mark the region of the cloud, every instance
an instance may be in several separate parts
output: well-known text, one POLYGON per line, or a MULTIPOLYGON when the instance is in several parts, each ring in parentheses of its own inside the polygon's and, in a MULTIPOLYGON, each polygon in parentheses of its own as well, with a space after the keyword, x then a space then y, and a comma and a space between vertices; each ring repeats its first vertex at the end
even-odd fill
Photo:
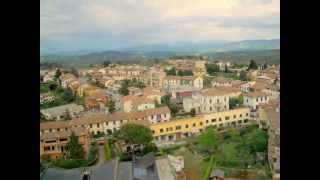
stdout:
POLYGON ((279 0, 203 0, 196 1, 192 0, 125 0, 120 1, 116 0, 40 0, 40 37, 42 49, 53 49, 57 47, 68 49, 77 49, 81 48, 88 49, 95 47, 113 48, 152 43, 173 42, 190 40, 194 41, 209 40, 236 40, 262 38, 278 38, 280 33, 280 4, 279 0))

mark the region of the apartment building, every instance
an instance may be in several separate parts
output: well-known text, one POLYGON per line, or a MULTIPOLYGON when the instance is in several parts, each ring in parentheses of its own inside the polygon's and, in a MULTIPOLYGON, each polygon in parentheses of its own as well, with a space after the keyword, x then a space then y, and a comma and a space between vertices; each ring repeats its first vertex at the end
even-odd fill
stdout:
POLYGON ((61 157, 66 155, 68 149, 67 144, 69 140, 71 133, 73 132, 78 139, 79 143, 83 146, 85 155, 87 153, 88 153, 90 142, 90 133, 84 128, 79 127, 77 128, 69 128, 66 130, 57 131, 46 133, 41 134, 40 139, 40 157, 41 159, 44 155, 48 155, 51 159, 57 159, 61 157))
POLYGON ((189 87, 194 87, 200 89, 204 88, 203 87, 203 78, 200 76, 168 76, 164 78, 162 87, 166 89, 184 88, 184 87, 188 88, 189 87))
POLYGON ((72 104, 68 104, 60 106, 44 109, 40 110, 41 113, 46 119, 51 120, 63 120, 67 115, 68 112, 71 118, 76 117, 80 114, 80 113, 84 111, 84 107, 82 105, 78 105, 74 103, 70 103, 72 104))
POLYGON ((249 108, 240 108, 236 109, 213 113, 209 113, 200 115, 193 117, 184 118, 178 119, 173 119, 167 122, 152 124, 149 126, 152 131, 154 138, 155 143, 160 143, 173 140, 177 140, 182 139, 201 132, 208 126, 221 127, 225 127, 240 126, 248 124, 249 120, 249 112, 250 114, 249 108))
POLYGON ((257 109, 260 104, 268 103, 269 99, 269 98, 266 93, 257 91, 259 92, 250 92, 243 95, 243 104, 251 109, 251 111, 256 111, 257 109))

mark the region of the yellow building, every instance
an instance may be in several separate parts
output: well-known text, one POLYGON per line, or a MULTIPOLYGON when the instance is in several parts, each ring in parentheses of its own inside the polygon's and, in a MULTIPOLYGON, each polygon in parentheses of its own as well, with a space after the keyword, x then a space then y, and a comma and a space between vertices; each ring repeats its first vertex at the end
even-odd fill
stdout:
POLYGON ((193 134, 197 134, 202 131, 207 127, 211 125, 215 127, 225 127, 240 126, 248 124, 249 120, 249 108, 239 108, 236 109, 218 112, 199 115, 194 117, 190 117, 181 119, 172 119, 171 121, 154 124, 149 125, 151 130, 152 130, 155 141, 157 143, 173 140, 178 140, 183 138, 188 137, 193 134))

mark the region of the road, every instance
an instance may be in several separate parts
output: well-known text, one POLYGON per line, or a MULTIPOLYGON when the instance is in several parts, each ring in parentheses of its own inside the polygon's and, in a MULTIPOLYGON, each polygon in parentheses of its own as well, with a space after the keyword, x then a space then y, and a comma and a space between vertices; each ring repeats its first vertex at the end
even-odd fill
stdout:
POLYGON ((105 160, 104 145, 99 145, 98 150, 98 161, 97 165, 100 165, 104 164, 105 160))

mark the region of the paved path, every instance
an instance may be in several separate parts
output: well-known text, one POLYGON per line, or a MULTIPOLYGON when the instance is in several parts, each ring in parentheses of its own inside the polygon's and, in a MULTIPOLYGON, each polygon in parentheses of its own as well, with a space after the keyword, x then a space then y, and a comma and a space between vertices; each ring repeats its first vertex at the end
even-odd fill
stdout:
POLYGON ((98 161, 97 165, 101 165, 105 163, 105 156, 104 149, 104 145, 99 145, 98 150, 98 161))

